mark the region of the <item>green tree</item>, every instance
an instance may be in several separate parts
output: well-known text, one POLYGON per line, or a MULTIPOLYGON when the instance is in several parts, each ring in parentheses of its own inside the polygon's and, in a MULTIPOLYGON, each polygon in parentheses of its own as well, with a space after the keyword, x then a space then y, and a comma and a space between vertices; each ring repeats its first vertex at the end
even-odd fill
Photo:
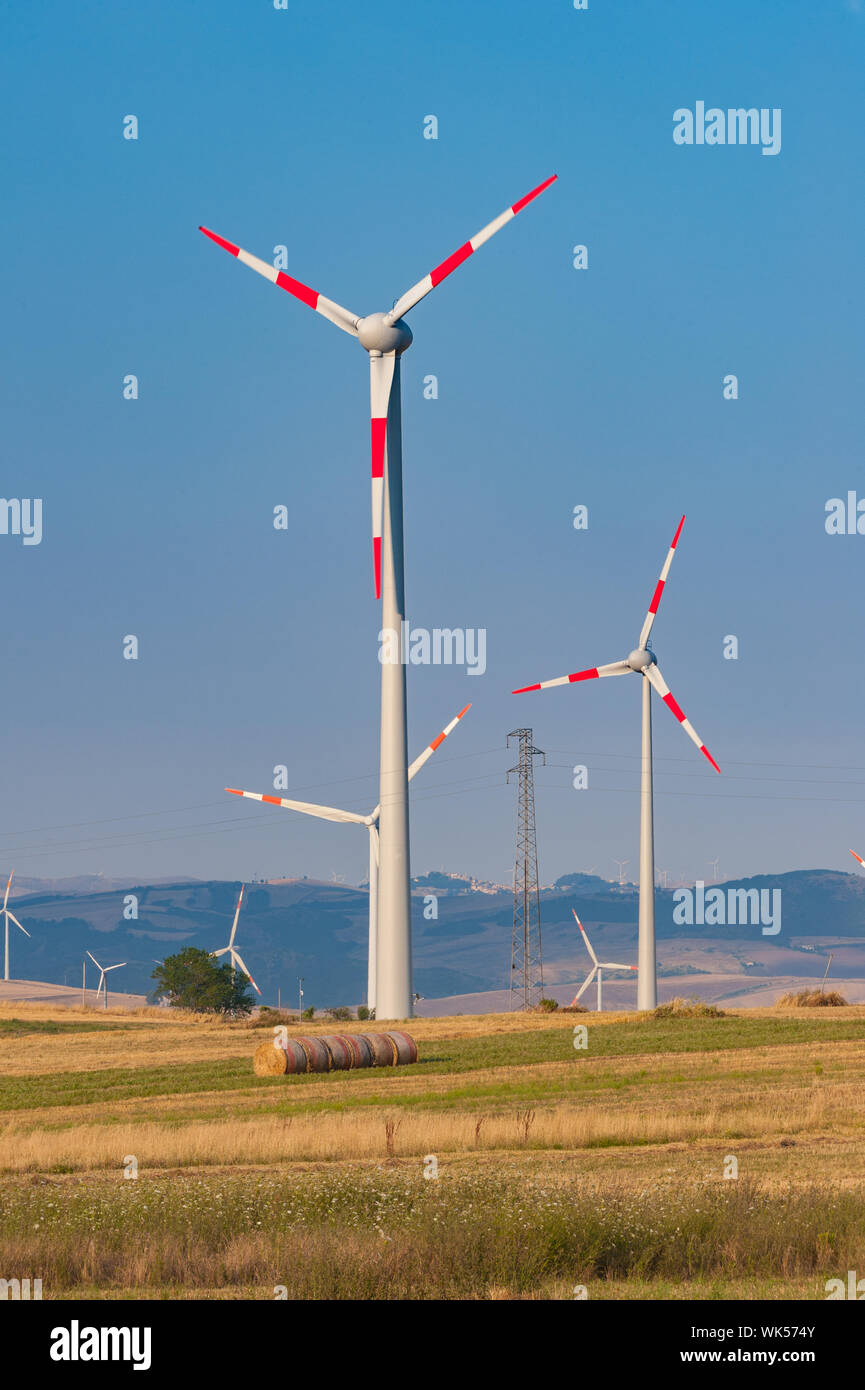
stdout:
POLYGON ((219 965, 209 953, 201 949, 189 947, 165 960, 151 975, 156 983, 150 998, 154 1001, 166 996, 171 1006, 232 1016, 249 1014, 254 1001, 252 995, 248 993, 246 978, 239 971, 234 978, 229 964, 219 965))
POLYGON ((302 1012, 302 1019, 306 1020, 310 1020, 314 1019, 315 1013, 315 1009, 313 1006, 309 1006, 302 1012))

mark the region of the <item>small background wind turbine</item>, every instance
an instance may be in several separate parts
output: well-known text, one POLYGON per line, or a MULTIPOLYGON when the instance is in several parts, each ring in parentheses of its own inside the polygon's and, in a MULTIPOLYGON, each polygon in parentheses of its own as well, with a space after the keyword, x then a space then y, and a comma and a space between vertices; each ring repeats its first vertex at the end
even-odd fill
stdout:
POLYGON ((8 981, 10 977, 10 955, 9 926, 10 920, 30 939, 30 935, 8 908, 8 899, 14 870, 10 872, 4 896, 2 911, 5 923, 4 981, 8 981))
POLYGON ((686 732, 718 773, 720 769, 673 696, 659 669, 656 656, 649 646, 649 639, 685 519, 683 515, 668 552, 635 648, 626 659, 573 673, 516 690, 515 694, 595 679, 635 673, 642 677, 640 865, 639 885, 638 1010, 653 1010, 657 1004, 657 986, 654 899, 653 769, 651 717, 651 692, 653 687, 686 732))
POLYGON ((127 964, 123 962, 103 968, 90 951, 88 949, 87 954, 100 971, 100 978, 97 990, 97 1002, 101 991, 104 991, 104 1008, 107 1009, 108 1005, 108 993, 107 989, 106 976, 108 972, 114 969, 120 968, 127 964))
MULTIPOLYGON (((379 804, 367 815, 325 806, 235 789, 225 789, 232 794, 294 810, 318 818, 341 823, 353 823, 365 826, 369 833, 369 904, 367 1005, 372 1010, 376 1009, 376 993, 378 934, 379 824, 381 808, 379 804)), ((470 703, 445 727, 408 768, 407 777, 410 782, 449 735, 471 707, 470 703)))
POLYGON ((637 966, 612 963, 600 963, 597 958, 576 911, 572 908, 572 911, 586 946, 593 962, 593 967, 580 989, 572 1001, 571 1008, 576 1004, 593 979, 597 976, 597 1011, 602 1011, 602 970, 624 970, 637 971, 637 966))
POLYGON ((256 992, 261 996, 261 991, 248 970, 234 945, 235 938, 244 891, 244 885, 241 885, 240 891, 233 921, 228 945, 212 953, 217 958, 222 955, 228 953, 230 957, 233 979, 235 974, 235 970, 238 966, 241 971, 249 980, 256 992))

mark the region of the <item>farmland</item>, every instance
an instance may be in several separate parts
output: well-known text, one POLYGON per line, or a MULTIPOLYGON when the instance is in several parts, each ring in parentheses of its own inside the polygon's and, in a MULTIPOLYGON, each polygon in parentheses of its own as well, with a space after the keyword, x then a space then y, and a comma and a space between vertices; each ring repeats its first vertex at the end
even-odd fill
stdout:
MULTIPOLYGON (((261 1029, 154 1010, 99 1012, 10 1003, 0 1007, 0 1273, 42 1276, 44 1297, 271 1298, 281 1285, 294 1297, 571 1298, 580 1286, 593 1298, 822 1298, 826 1280, 865 1264, 865 1008, 730 1011, 726 1016, 657 1019, 625 1014, 498 1015, 412 1020, 421 1059, 405 1068, 283 1078, 255 1077, 250 1063, 261 1029), (588 1026, 587 1047, 574 1048, 574 1024, 588 1026)), ((334 1032, 333 1024, 314 1024, 304 1031, 334 1032)))

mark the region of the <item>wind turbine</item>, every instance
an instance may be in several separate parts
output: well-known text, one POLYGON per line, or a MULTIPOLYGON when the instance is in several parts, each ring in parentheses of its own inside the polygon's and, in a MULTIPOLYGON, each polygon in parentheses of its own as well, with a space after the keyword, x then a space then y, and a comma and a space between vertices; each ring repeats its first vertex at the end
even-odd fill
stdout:
POLYGON ((108 1005, 107 1001, 108 997, 106 980, 105 978, 107 973, 114 969, 120 968, 128 963, 123 962, 103 968, 88 949, 87 954, 100 971, 100 978, 97 990, 97 1002, 101 991, 104 991, 104 1008, 107 1009, 108 1005))
MULTIPOLYGON (((377 983, 379 875, 380 847, 379 843, 381 806, 377 805, 368 816, 335 808, 235 789, 226 789, 229 793, 294 810, 322 819, 338 822, 365 825, 369 832, 369 926, 367 1002, 370 1009, 376 1009, 377 983)), ((409 783, 444 741, 471 707, 470 703, 446 726, 407 769, 407 779, 409 783)))
POLYGON ((10 964, 9 925, 10 920, 30 939, 30 935, 8 908, 8 900, 14 869, 9 875, 3 901, 2 914, 5 920, 5 944, 4 967, 4 980, 7 981, 11 978, 9 972, 10 964))
POLYGON ((244 885, 241 885, 228 945, 212 953, 216 958, 228 952, 232 969, 232 978, 234 978, 236 967, 240 968, 241 972, 247 977, 259 995, 262 993, 244 963, 234 945, 239 915, 244 893, 244 885))
POLYGON ((602 1011, 602 970, 626 970, 637 971, 637 966, 612 963, 600 963, 597 958, 576 911, 571 909, 593 962, 593 967, 580 989, 572 1001, 571 1008, 575 1005, 597 974, 597 1011, 602 1011))
POLYGON ((624 885, 624 870, 630 861, 626 859, 627 860, 620 861, 614 858, 612 862, 617 864, 619 868, 619 877, 618 881, 620 886, 624 885))
MULTIPOLYGON (((381 660, 380 817, 380 921, 377 996, 381 1019, 397 1019, 412 1016, 412 994, 409 825, 407 780, 405 638, 400 356, 412 343, 412 333, 402 317, 556 180, 554 175, 509 207, 398 299, 390 310, 361 317, 202 226, 199 230, 230 254, 358 340, 370 358, 372 541, 375 596, 382 599, 381 628, 384 642, 389 646, 388 659, 381 660)), ((385 246, 388 233, 382 228, 385 246)))
POLYGON ((514 694, 593 679, 636 673, 642 677, 642 746, 640 843, 638 1009, 649 1010, 657 1006, 654 900, 653 777, 651 719, 651 691, 653 687, 693 741, 719 774, 720 769, 671 693, 659 669, 656 656, 649 646, 649 639, 685 519, 683 515, 667 555, 635 648, 625 660, 577 672, 516 690, 514 694))

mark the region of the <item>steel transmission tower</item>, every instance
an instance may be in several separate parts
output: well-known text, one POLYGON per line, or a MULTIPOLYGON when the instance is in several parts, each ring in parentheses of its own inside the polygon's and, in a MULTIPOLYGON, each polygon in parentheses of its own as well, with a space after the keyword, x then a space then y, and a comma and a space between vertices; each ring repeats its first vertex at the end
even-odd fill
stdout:
POLYGON ((507 747, 511 738, 519 739, 519 764, 507 772, 507 781, 513 772, 518 773, 518 810, 516 852, 514 870, 514 894, 512 952, 509 995, 509 1007, 527 1010, 535 1007, 543 996, 543 975, 533 778, 533 757, 540 756, 545 759, 543 751, 533 747, 532 728, 519 728, 508 735, 507 747))

